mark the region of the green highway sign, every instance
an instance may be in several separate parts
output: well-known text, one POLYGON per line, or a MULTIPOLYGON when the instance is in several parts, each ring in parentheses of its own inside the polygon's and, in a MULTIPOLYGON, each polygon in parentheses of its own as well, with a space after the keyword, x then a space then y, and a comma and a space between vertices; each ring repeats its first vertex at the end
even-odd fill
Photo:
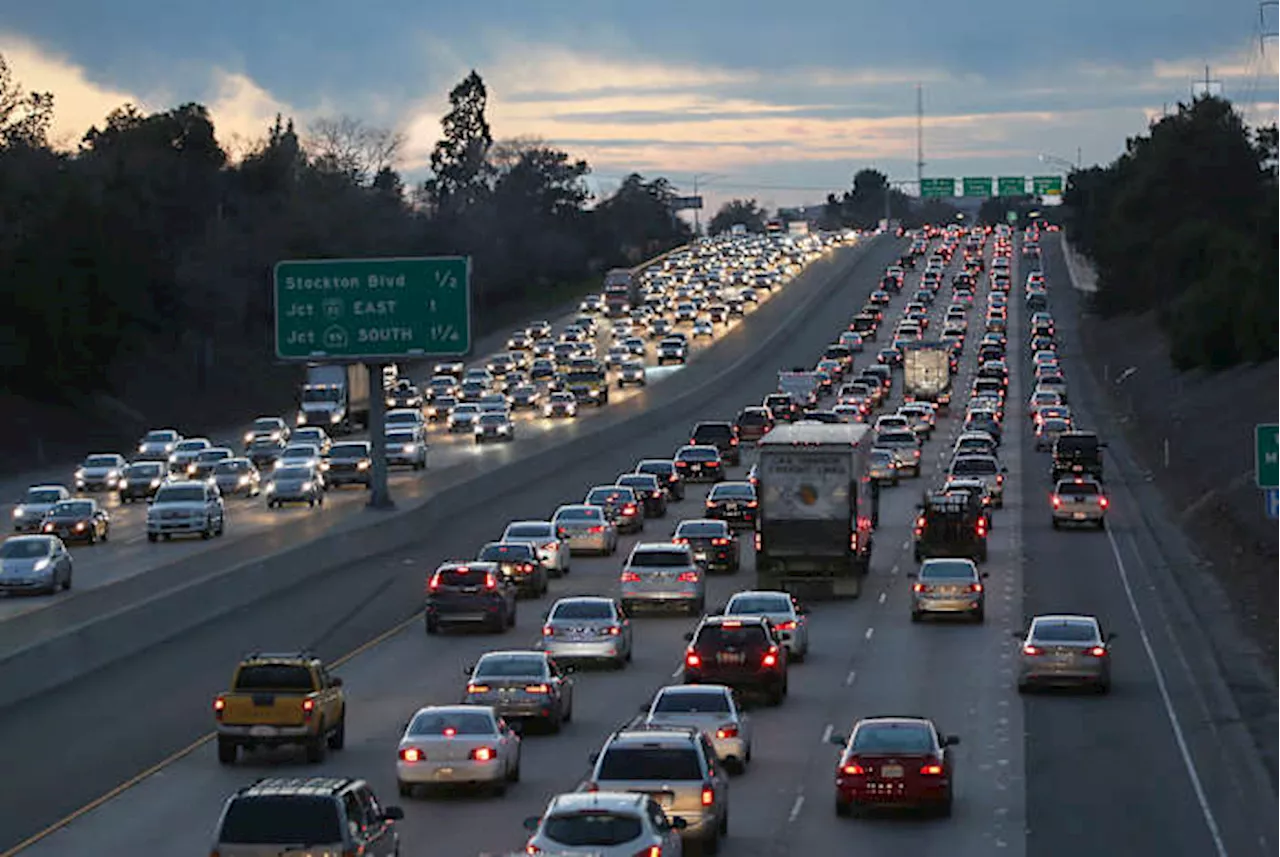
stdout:
POLYGON ((1007 222, 1011 224, 1015 224, 1018 222, 1019 216, 1017 211, 1010 209, 1006 214, 1006 218, 1007 222))
POLYGON ((1002 197, 1009 196, 1024 196, 1026 193, 1026 178, 1023 176, 1002 176, 997 178, 997 195, 1002 197))
POLYGON ((281 360, 375 362, 379 359, 463 355, 471 348, 470 257, 418 258, 321 259, 280 261, 274 268, 276 354, 281 360))
POLYGON ((1057 176, 1036 176, 1032 177, 1033 192, 1036 195, 1063 195, 1063 177, 1059 175, 1057 176))
POLYGON ((966 197, 990 197, 992 194, 993 180, 989 177, 966 177, 962 179, 962 195, 966 197))
POLYGON ((1257 487, 1264 489, 1274 489, 1280 486, 1280 427, 1275 424, 1258 424, 1255 429, 1255 476, 1257 487))
POLYGON ((954 197, 956 189, 956 178, 921 178, 920 183, 920 194, 921 198, 938 197, 954 197))

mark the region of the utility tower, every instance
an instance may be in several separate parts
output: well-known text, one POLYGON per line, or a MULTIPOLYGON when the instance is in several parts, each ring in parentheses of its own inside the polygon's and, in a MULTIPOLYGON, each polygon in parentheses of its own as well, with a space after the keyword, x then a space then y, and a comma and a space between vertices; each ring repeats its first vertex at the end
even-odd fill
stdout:
POLYGON ((1210 71, 1210 67, 1206 65, 1203 79, 1192 81, 1191 88, 1191 94, 1193 98, 1200 97, 1220 97, 1223 92, 1221 80, 1211 79, 1210 71))

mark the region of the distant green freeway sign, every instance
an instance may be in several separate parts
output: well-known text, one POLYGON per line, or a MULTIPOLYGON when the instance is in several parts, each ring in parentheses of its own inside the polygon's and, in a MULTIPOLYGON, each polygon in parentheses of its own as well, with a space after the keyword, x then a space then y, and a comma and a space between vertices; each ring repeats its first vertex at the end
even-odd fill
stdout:
POLYGON ((1019 217, 1018 211, 1012 209, 1006 212, 1006 218, 1007 222, 1011 224, 1017 224, 1019 217))
POLYGON ((289 260, 278 262, 274 271, 276 353, 282 360, 360 362, 411 357, 463 355, 471 348, 470 258, 464 257, 289 260))
POLYGON ((997 178, 997 194, 1002 197, 1009 196, 1024 196, 1026 193, 1026 177, 1022 176, 1002 176, 997 178))
POLYGON ((962 180, 962 195, 966 197, 990 197, 992 194, 993 180, 989 177, 964 177, 962 180))
POLYGON ((1063 177, 1059 175, 1057 176, 1036 176, 1032 177, 1033 192, 1036 195, 1063 195, 1063 177))
POLYGON ((920 194, 921 198, 954 197, 956 189, 956 179, 952 178, 921 178, 920 183, 920 194))
POLYGON ((1257 487, 1264 489, 1274 489, 1280 486, 1280 427, 1276 424, 1258 424, 1255 430, 1255 471, 1257 487))

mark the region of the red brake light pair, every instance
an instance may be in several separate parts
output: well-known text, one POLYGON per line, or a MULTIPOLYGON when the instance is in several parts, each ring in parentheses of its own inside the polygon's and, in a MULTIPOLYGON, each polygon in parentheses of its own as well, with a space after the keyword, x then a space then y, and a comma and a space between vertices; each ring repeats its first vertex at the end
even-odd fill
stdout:
POLYGON ((722 537, 712 538, 711 544, 714 546, 727 546, 731 544, 731 539, 722 537))

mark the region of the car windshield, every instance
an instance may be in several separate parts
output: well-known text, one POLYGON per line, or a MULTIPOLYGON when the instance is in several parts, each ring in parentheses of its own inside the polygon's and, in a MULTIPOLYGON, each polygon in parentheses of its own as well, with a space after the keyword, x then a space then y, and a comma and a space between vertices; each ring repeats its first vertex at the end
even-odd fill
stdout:
POLYGON ((126 469, 126 474, 130 476, 159 476, 163 471, 163 465, 159 463, 150 462, 130 464, 126 469))
POLYGON ((283 481, 303 481, 308 480, 311 476, 311 469, 303 467, 285 467, 276 470, 274 475, 275 479, 283 481))
POLYGON ((419 415, 415 412, 399 412, 386 415, 386 423, 391 424, 416 424, 419 420, 419 415))
POLYGON ((280 449, 280 441, 269 438, 261 438, 253 441, 251 449, 252 448, 256 450, 267 449, 280 449))
POLYGON ((0 559, 34 559, 49 556, 51 552, 52 542, 47 539, 12 539, 0 544, 0 559))
POLYGON ((710 492, 709 499, 715 500, 724 499, 741 499, 750 500, 755 498, 755 491, 752 485, 748 483, 741 483, 739 484, 724 484, 718 485, 710 492))
POLYGON ((418 714, 412 721, 407 733, 412 736, 443 735, 492 735, 496 733, 496 726, 491 715, 485 712, 475 711, 426 711, 418 714))
POLYGON ((248 471, 248 462, 231 460, 219 462, 214 469, 215 474, 221 475, 230 474, 235 474, 248 471))
POLYGON ((262 795, 234 799, 226 812, 218 837, 219 844, 238 845, 316 845, 339 844, 343 842, 337 802, 331 798, 306 795, 262 795))
POLYGON ((207 441, 203 440, 188 440, 180 443, 175 447, 179 451, 192 451, 206 448, 209 445, 207 441))
POLYGON ((346 459, 367 457, 370 454, 368 448, 361 444, 340 444, 333 447, 330 455, 331 459, 346 459))
POLYGON ((314 458, 318 456, 318 450, 313 446, 307 445, 305 446, 289 446, 284 450, 283 457, 288 458, 314 458))
POLYGON ((84 466, 88 468, 107 468, 117 466, 118 460, 113 456, 101 455, 99 456, 90 456, 84 461, 84 466))
POLYGON ((991 475, 997 472, 998 468, 994 460, 989 458, 969 457, 963 457, 955 460, 951 469, 952 475, 991 475))
POLYGON ((613 609, 610 602, 602 601, 589 601, 584 600, 562 602, 555 607, 551 615, 553 620, 578 619, 586 619, 609 620, 613 619, 613 609))
POLYGON ((680 567, 689 565, 689 557, 686 551, 672 550, 638 550, 633 553, 629 564, 634 566, 651 567, 680 567))
POLYGON ((202 503, 205 499, 205 491, 201 485, 174 485, 160 489, 155 498, 155 505, 161 505, 167 503, 202 503))
POLYGON ((731 711, 727 694, 720 691, 682 691, 661 693, 653 708, 653 713, 708 713, 727 714, 731 711))
POLYGON ((933 738, 930 728, 923 724, 903 724, 864 726, 858 729, 854 737, 851 748, 854 753, 886 753, 921 754, 933 752, 934 746, 933 738))
POLYGON ((783 594, 750 594, 734 596, 726 607, 726 613, 743 615, 777 613, 789 613, 794 609, 789 595, 783 594))
MULTIPOLYGON (((571 814, 553 815, 546 819, 542 828, 542 836, 555 843, 570 847, 613 846, 623 845, 639 838, 644 830, 639 816, 605 810, 592 809, 571 814)), ((648 854, 653 849, 646 849, 641 853, 648 854)))
POLYGON ((1098 633, 1094 623, 1078 620, 1038 620, 1034 624, 1032 636, 1036 641, 1043 642, 1085 643, 1098 641, 1098 633))
POLYGON ((453 412, 455 416, 467 416, 479 413, 479 407, 477 404, 469 403, 457 405, 453 412))
POLYGON ((215 462, 230 457, 228 450, 213 449, 215 450, 206 450, 202 452, 197 456, 196 460, 202 463, 215 462))
POLYGON ((57 502, 61 496, 61 492, 56 489, 29 489, 26 496, 25 502, 33 504, 41 504, 57 502))
POLYGON ((540 678, 545 675, 546 662, 541 656, 531 655, 506 655, 495 657, 486 657, 477 665, 472 678, 535 677, 540 678))
POLYGON ((167 443, 172 441, 177 437, 175 432, 161 430, 149 432, 143 439, 143 443, 167 443))
POLYGON ((925 580, 950 579, 974 579, 974 567, 964 561, 940 559, 941 560, 930 560, 924 563, 919 572, 920 579, 925 580))
POLYGON ((596 780, 680 781, 703 780, 698 754, 692 747, 634 747, 616 746, 608 749, 602 758, 596 780))
POLYGON ((266 432, 275 431, 280 428, 279 421, 268 418, 255 420, 252 426, 253 432, 266 432))
POLYGON ((92 501, 77 500, 72 501, 63 501, 56 504, 50 509, 50 514, 56 516, 87 516, 92 512, 93 506, 92 501))
POLYGON ((499 426, 504 425, 507 421, 506 415, 501 413, 485 413, 480 418, 480 424, 487 426, 499 426))

